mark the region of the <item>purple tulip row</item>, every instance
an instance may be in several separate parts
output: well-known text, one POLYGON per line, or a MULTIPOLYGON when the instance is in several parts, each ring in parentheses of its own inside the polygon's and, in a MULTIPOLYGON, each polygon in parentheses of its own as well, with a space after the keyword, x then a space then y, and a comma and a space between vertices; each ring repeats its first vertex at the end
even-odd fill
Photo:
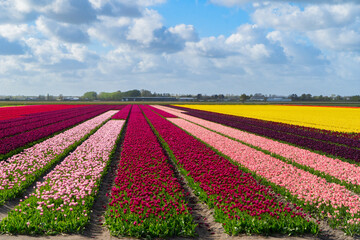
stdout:
POLYGON ((88 223, 90 218, 89 214, 99 187, 101 179, 109 162, 111 155, 114 151, 114 147, 125 121, 109 121, 104 125, 71 153, 44 178, 44 182, 38 182, 36 186, 36 191, 24 200, 9 213, 8 217, 2 220, 0 224, 0 231, 21 234, 51 234, 63 232, 71 233, 74 232, 81 232, 88 223))
MULTIPOLYGON (((242 130, 285 142, 309 149, 326 153, 332 155, 341 157, 359 162, 360 160, 360 149, 356 149, 341 145, 337 145, 331 142, 325 142, 314 139, 312 137, 308 138, 304 136, 295 135, 292 128, 284 124, 267 122, 255 119, 246 118, 222 114, 191 109, 186 109, 185 115, 186 114, 204 119, 232 127, 242 130)), ((353 141, 353 140, 346 138, 341 138, 345 140, 342 143, 343 144, 347 144, 346 140, 353 141)), ((309 131, 305 132, 310 136, 314 131, 309 131)), ((357 145, 359 142, 357 144, 353 143, 352 145, 357 145)), ((338 137, 335 136, 333 140, 338 137)))
MULTIPOLYGON (((360 138, 360 134, 356 134, 326 130, 296 125, 294 125, 278 122, 269 121, 257 119, 238 116, 234 116, 225 114, 218 113, 216 114, 234 117, 235 122, 240 119, 245 121, 250 119, 250 125, 255 120, 259 122, 263 126, 270 128, 273 128, 279 131, 287 132, 302 136, 309 137, 320 140, 324 141, 333 142, 350 146, 360 148, 360 144, 359 142, 360 138)), ((193 109, 177 106, 167 105, 170 107, 181 110, 185 111, 194 110, 194 112, 201 112, 202 114, 209 113, 215 113, 213 112, 205 111, 193 109)))
POLYGON ((122 146, 122 150, 117 175, 115 181, 115 185, 112 189, 110 197, 111 201, 106 213, 106 223, 109 227, 110 231, 115 235, 123 235, 135 237, 163 237, 181 235, 190 236, 194 235, 194 225, 190 211, 185 201, 184 192, 174 174, 170 164, 161 147, 140 109, 139 105, 134 105, 129 116, 126 133, 122 146))
POLYGON ((126 120, 129 115, 130 110, 131 112, 132 105, 123 105, 122 111, 119 112, 112 117, 112 119, 126 120))
POLYGON ((68 119, 51 125, 49 125, 19 134, 8 138, 0 139, 0 154, 5 154, 17 148, 22 147, 28 144, 43 138, 77 124, 84 121, 94 117, 109 110, 119 108, 116 106, 103 106, 94 106, 91 110, 87 109, 83 110, 80 107, 79 112, 83 114, 73 117, 68 116, 68 119))
POLYGON ((52 116, 56 116, 60 114, 67 114, 79 110, 79 108, 91 108, 94 106, 90 106, 78 105, 80 106, 75 106, 72 108, 68 108, 62 109, 43 112, 37 113, 28 114, 22 117, 14 118, 0 121, 0 130, 4 130, 3 129, 16 127, 21 125, 25 125, 36 121, 40 121, 45 118, 47 119, 52 116))
POLYGON ((24 121, 19 120, 20 124, 16 126, 12 124, 4 124, 0 130, 0 139, 22 133, 28 131, 43 127, 63 121, 64 121, 70 118, 74 118, 83 115, 91 114, 94 110, 97 111, 97 109, 92 106, 88 106, 90 107, 74 108, 55 111, 52 111, 45 116, 40 116, 31 118, 24 121))
POLYGON ((199 197, 215 210, 215 219, 223 224, 225 231, 233 235, 241 233, 292 233, 317 232, 318 226, 313 222, 306 220, 306 214, 302 212, 301 208, 293 209, 277 200, 270 187, 266 187, 258 182, 249 174, 242 171, 223 157, 219 155, 210 148, 184 131, 158 115, 146 107, 142 107, 145 114, 159 135, 162 141, 166 142, 165 146, 170 153, 174 158, 181 171, 186 174, 190 186, 194 188, 199 195, 199 197))

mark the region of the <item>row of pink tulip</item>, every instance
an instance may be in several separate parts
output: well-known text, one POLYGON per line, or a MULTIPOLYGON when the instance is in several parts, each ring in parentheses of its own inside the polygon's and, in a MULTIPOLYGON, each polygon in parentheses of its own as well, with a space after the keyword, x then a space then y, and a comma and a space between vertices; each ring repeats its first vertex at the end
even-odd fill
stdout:
POLYGON ((279 155, 297 163, 327 174, 345 182, 356 185, 360 185, 360 167, 356 165, 336 159, 332 158, 290 145, 259 136, 226 126, 182 113, 178 110, 174 111, 170 108, 161 106, 155 106, 155 107, 187 120, 205 127, 243 142, 270 152, 279 155))
POLYGON ((88 134, 102 123, 108 119, 118 111, 109 111, 74 127, 66 131, 35 145, 27 149, 20 153, 13 156, 5 161, 0 161, 0 204, 3 204, 7 200, 14 197, 36 181, 36 179, 49 169, 54 163, 58 161, 68 153, 64 150, 69 150, 88 134))
POLYGON ((326 214, 339 224, 346 225, 348 220, 353 218, 357 219, 360 215, 360 200, 359 196, 346 189, 345 187, 334 183, 329 183, 324 179, 316 176, 306 171, 297 168, 278 159, 233 140, 185 120, 181 119, 172 118, 168 120, 177 125, 191 134, 213 147, 239 164, 274 184, 282 187, 302 201, 304 205, 311 205, 323 212, 322 213, 326 214))
POLYGON ((73 152, 69 155, 47 175, 45 177, 43 182, 37 182, 36 191, 27 198, 11 211, 8 216, 0 224, 0 231, 22 234, 37 234, 63 232, 81 232, 89 220, 89 214, 103 174, 105 169, 109 163, 110 156, 114 151, 114 146, 124 124, 125 120, 119 120, 108 122, 92 135, 73 152))

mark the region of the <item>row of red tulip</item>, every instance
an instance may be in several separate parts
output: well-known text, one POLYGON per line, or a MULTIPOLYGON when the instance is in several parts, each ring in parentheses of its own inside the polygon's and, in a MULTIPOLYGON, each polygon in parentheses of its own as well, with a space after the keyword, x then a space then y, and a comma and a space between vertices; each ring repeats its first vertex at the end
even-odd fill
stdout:
POLYGON ((184 191, 176 178, 169 162, 155 136, 140 109, 138 105, 133 105, 127 124, 127 128, 122 146, 120 161, 115 181, 115 185, 112 189, 110 197, 111 201, 106 214, 106 222, 109 226, 111 232, 115 235, 123 235, 135 237, 166 237, 179 235, 188 236, 193 236, 195 225, 185 200, 184 191))

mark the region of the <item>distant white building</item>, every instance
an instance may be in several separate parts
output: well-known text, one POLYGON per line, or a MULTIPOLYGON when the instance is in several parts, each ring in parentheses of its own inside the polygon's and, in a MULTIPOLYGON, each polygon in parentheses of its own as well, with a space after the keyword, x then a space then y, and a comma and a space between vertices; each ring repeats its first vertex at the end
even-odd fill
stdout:
POLYGON ((293 99, 282 97, 271 97, 273 98, 269 98, 268 97, 267 102, 291 102, 292 100, 293 99))
POLYGON ((195 101, 195 98, 191 97, 182 97, 178 98, 179 101, 184 102, 191 102, 195 101))
POLYGON ((250 97, 249 101, 265 101, 265 96, 264 95, 256 94, 254 96, 250 97))

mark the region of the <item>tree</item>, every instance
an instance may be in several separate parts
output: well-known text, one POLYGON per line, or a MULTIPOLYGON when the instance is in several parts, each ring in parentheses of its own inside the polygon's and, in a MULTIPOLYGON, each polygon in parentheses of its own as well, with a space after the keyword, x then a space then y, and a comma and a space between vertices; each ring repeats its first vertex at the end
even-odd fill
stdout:
POLYGON ((129 90, 131 91, 124 92, 124 97, 139 97, 141 96, 141 92, 139 90, 133 89, 135 90, 129 90))
POLYGON ((141 97, 152 97, 152 95, 151 91, 143 89, 141 91, 141 97))
POLYGON ((89 91, 91 92, 87 92, 81 97, 85 100, 96 100, 97 98, 97 93, 94 91, 89 91))
POLYGON ((247 100, 248 96, 246 94, 242 94, 240 97, 240 101, 243 103, 247 100))
POLYGON ((121 101, 123 97, 123 95, 121 91, 117 91, 113 93, 112 94, 111 99, 117 101, 121 101))
POLYGON ((295 101, 299 100, 299 98, 297 94, 292 94, 288 97, 293 101, 295 101))
POLYGON ((111 93, 104 92, 100 92, 97 96, 97 99, 104 101, 108 101, 111 100, 111 93))

